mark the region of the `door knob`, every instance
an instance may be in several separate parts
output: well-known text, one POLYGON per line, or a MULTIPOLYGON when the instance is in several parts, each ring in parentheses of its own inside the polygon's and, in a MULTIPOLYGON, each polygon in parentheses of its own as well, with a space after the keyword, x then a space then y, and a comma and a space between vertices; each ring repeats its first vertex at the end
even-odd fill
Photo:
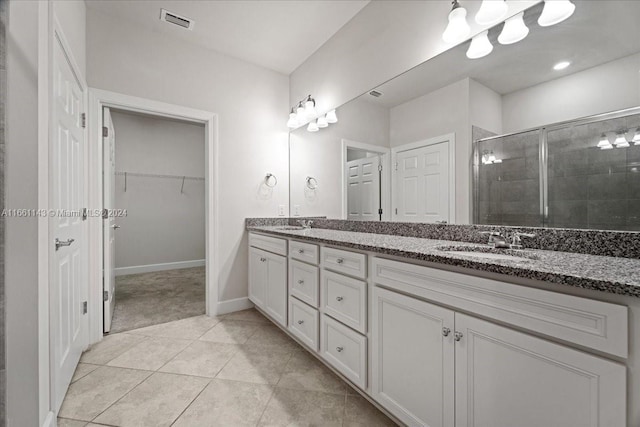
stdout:
POLYGON ((62 241, 57 238, 55 240, 55 248, 56 252, 61 247, 65 246, 69 246, 76 240, 74 239, 69 239, 65 241, 62 241))

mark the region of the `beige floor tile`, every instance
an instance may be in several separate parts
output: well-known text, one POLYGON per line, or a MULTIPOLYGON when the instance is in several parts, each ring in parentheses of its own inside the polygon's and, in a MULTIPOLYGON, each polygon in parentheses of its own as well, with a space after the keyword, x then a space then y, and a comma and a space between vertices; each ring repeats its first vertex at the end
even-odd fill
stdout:
POLYGON ((227 320, 237 320, 250 321, 265 324, 269 324, 272 322, 263 315, 255 309, 249 309, 245 310, 231 313, 221 316, 227 320))
POLYGON ((150 372, 104 366, 97 369, 83 378, 77 381, 70 386, 58 416, 65 418, 90 421, 140 383, 151 374, 150 372))
POLYGON ((216 426, 232 426, 236 427, 245 426, 255 426, 264 410, 273 392, 273 388, 269 385, 244 383, 240 382, 214 379, 198 397, 176 421, 173 427, 216 426))
POLYGON ((287 388, 320 391, 345 395, 347 385, 336 375, 306 351, 294 351, 277 386, 287 388))
POLYGON ((220 372, 216 378, 264 384, 277 384, 282 374, 291 355, 291 351, 285 348, 271 347, 250 346, 242 345, 239 350, 220 372))
POLYGON ((269 325, 261 325, 256 331, 247 341, 245 344, 248 346, 260 346, 262 347, 267 346, 290 350, 301 350, 303 348, 281 330, 278 327, 269 325))
POLYGON ((256 331, 260 327, 257 322, 229 320, 224 319, 203 335, 199 340, 234 344, 244 344, 256 331))
POLYGON ((170 338, 187 339, 197 339, 214 326, 221 320, 216 317, 210 317, 203 315, 201 316, 193 317, 166 323, 133 330, 126 332, 130 334, 170 338))
POLYGON ((93 346, 83 354, 80 361, 84 363, 103 365, 107 363, 118 356, 146 339, 147 338, 137 335, 133 335, 126 333, 118 333, 120 334, 109 335, 104 337, 103 340, 93 346))
POLYGON ((163 372, 214 378, 225 365, 239 350, 239 346, 231 344, 209 342, 203 341, 195 341, 174 358, 165 364, 159 371, 163 372))
POLYGON ((361 396, 348 395, 346 400, 344 424, 345 427, 392 427, 398 425, 361 396))
POLYGON ((112 366, 145 370, 157 370, 187 347, 193 341, 170 338, 153 337, 146 340, 122 354, 108 363, 108 366, 112 366))
POLYGON ((155 373, 148 378, 94 420, 95 422, 126 427, 151 427, 170 426, 177 418, 208 384, 209 379, 162 373, 155 373))
POLYGON ((100 365, 96 365, 83 363, 79 363, 77 366, 71 381, 72 383, 82 378, 100 367, 100 365))
POLYGON ((259 422, 259 426, 321 426, 325 427, 336 426, 342 426, 345 401, 345 396, 328 393, 277 388, 264 413, 259 422))
POLYGON ((57 426, 60 427, 83 427, 87 426, 87 422, 85 421, 81 421, 62 418, 58 418, 57 421, 57 426))

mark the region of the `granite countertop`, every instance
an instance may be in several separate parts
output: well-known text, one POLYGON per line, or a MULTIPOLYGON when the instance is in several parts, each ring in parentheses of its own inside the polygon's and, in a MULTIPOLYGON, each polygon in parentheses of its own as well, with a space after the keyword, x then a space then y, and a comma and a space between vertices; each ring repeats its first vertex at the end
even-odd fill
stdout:
POLYGON ((453 241, 439 240, 327 229, 285 230, 276 226, 252 226, 248 230, 297 239, 340 246, 353 249, 407 258, 513 276, 564 285, 636 297, 640 297, 640 259, 634 259, 552 251, 526 249, 522 250, 497 250, 487 247, 479 250, 487 252, 496 252, 526 258, 525 260, 497 259, 487 259, 439 249, 443 247, 453 247, 464 250, 464 247, 478 247, 478 244, 453 241))

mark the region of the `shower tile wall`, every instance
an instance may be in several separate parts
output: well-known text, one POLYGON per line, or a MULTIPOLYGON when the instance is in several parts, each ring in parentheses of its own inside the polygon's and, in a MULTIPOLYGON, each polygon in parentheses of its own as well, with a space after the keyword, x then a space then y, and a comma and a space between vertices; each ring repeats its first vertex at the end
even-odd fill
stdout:
POLYGON ((616 132, 640 127, 640 114, 621 118, 568 127, 548 132, 548 194, 549 212, 547 225, 551 227, 582 228, 640 231, 640 145, 604 150, 595 147, 603 134, 610 135, 613 142, 616 132))
MULTIPOLYGON (((480 156, 493 154, 502 163, 488 164, 479 163, 478 168, 477 196, 478 208, 476 221, 480 224, 494 224, 520 226, 541 226, 540 203, 539 153, 539 131, 534 131, 477 143, 480 156)), ((492 135, 474 126, 472 134, 474 141, 492 135)))

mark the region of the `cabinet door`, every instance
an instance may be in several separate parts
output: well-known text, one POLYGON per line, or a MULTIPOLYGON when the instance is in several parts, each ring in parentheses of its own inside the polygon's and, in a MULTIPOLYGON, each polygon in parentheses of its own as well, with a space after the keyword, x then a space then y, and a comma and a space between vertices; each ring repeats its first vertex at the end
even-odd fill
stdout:
POLYGON ((267 254, 266 288, 265 297, 265 310, 272 318, 283 326, 287 328, 287 261, 285 257, 272 254, 267 254))
POLYGON ((453 338, 454 312, 450 310, 374 286, 373 293, 372 334, 372 393, 375 399, 407 425, 437 427, 454 425, 454 351, 453 338))
POLYGON ((249 253, 249 298, 254 304, 260 308, 265 309, 266 276, 267 268, 267 258, 265 252, 250 246, 249 253))
POLYGON ((597 427, 622 427, 626 425, 626 373, 623 365, 535 337, 468 316, 456 313, 455 320, 457 339, 455 352, 456 374, 456 426, 495 427, 597 427))

